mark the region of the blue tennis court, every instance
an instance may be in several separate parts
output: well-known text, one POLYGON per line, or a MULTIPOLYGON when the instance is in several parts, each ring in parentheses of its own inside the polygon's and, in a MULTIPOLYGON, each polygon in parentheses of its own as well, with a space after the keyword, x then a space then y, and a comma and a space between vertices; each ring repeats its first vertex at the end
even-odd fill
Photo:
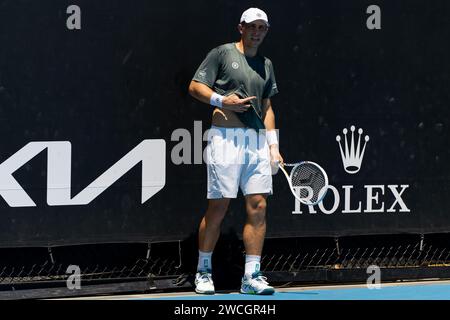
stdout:
POLYGON ((168 300, 450 300, 450 281, 440 282, 433 281, 428 283, 386 284, 382 284, 380 289, 370 289, 363 285, 359 286, 341 286, 309 288, 286 288, 278 289, 274 295, 268 296, 245 295, 234 292, 232 293, 217 293, 214 295, 198 295, 194 293, 190 294, 184 293, 179 295, 165 296, 150 296, 132 297, 131 299, 145 300, 149 299, 168 300))

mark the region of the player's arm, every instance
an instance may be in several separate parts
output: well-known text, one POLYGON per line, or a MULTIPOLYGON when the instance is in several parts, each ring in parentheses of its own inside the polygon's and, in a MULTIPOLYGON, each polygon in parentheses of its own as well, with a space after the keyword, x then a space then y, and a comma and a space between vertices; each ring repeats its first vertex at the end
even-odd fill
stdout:
POLYGON ((279 148, 278 137, 275 122, 275 115, 272 106, 270 98, 266 98, 268 99, 263 99, 263 119, 266 130, 266 134, 268 143, 269 144, 271 161, 273 164, 277 162, 284 163, 283 159, 279 152, 279 148))
POLYGON ((244 112, 251 106, 249 101, 256 98, 255 96, 249 97, 242 99, 238 96, 236 94, 232 94, 228 96, 222 96, 214 92, 211 88, 204 84, 198 81, 192 80, 190 83, 188 91, 191 96, 200 101, 204 103, 219 107, 224 109, 236 112, 244 112))
POLYGON ((275 115, 272 106, 270 98, 269 98, 261 100, 263 104, 262 107, 264 124, 267 131, 276 129, 275 124, 275 115))

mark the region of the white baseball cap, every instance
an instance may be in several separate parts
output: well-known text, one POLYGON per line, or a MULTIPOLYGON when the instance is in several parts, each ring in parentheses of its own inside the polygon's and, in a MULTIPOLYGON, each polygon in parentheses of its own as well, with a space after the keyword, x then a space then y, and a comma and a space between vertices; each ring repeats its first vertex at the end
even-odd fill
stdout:
POLYGON ((256 20, 261 20, 265 21, 268 26, 269 26, 268 18, 266 13, 260 9, 256 8, 250 8, 243 12, 243 13, 241 17, 240 22, 250 23, 256 20))

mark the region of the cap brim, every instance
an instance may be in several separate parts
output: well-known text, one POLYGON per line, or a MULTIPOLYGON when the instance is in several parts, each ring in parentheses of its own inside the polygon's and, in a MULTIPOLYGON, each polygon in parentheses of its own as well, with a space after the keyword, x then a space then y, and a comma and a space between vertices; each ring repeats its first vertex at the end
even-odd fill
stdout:
POLYGON ((249 23, 260 20, 264 22, 267 26, 270 26, 269 22, 263 19, 256 19, 248 21, 244 19, 240 22, 242 22, 249 23))

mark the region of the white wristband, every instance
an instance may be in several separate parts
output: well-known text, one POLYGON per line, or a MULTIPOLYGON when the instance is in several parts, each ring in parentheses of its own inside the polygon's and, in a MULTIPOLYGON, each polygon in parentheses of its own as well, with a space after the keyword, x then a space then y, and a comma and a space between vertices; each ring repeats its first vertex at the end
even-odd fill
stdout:
POLYGON ((266 131, 266 138, 269 145, 277 144, 278 146, 278 139, 276 130, 269 130, 271 131, 266 131))
POLYGON ((210 104, 217 107, 222 108, 222 101, 224 98, 225 97, 214 92, 211 97, 210 100, 210 104))

